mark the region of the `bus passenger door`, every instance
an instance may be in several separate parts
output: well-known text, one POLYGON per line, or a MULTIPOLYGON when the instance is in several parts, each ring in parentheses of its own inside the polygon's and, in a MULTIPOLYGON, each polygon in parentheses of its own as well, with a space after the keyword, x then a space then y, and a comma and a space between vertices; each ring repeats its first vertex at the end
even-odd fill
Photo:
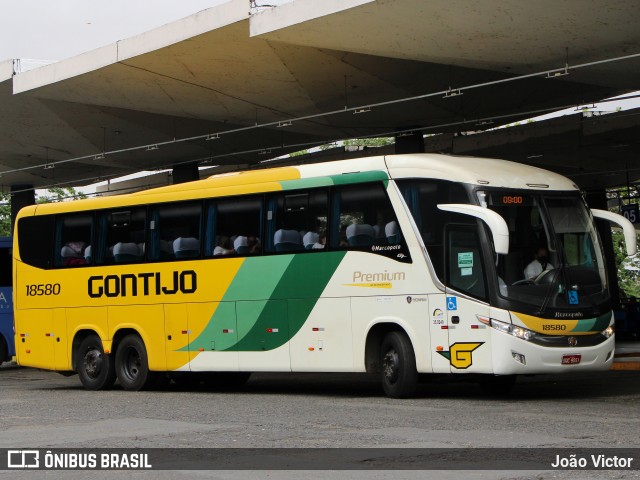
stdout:
POLYGON ((190 357, 188 349, 189 345, 189 336, 187 316, 187 304, 164 304, 165 330, 165 348, 167 371, 189 371, 190 367, 190 357))
POLYGON ((490 308, 485 300, 488 296, 486 276, 477 226, 473 224, 455 224, 446 226, 446 275, 447 285, 445 301, 449 337, 448 356, 452 373, 492 373, 490 337, 489 327, 480 322, 478 316, 488 317, 490 308))

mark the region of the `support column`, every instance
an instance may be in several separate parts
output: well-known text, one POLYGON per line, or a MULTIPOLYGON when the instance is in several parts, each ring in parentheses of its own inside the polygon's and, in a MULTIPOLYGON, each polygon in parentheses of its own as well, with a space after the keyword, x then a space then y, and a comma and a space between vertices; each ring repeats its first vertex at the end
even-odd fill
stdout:
MULTIPOLYGON (((605 261, 607 266, 607 278, 610 294, 614 307, 620 304, 620 297, 617 274, 617 268, 614 248, 611 230, 611 224, 604 220, 596 219, 596 227, 601 240, 605 257, 605 261)), ((587 192, 586 200, 589 207, 604 210, 608 210, 607 204, 606 191, 600 189, 599 191, 587 192)))
POLYGON ((20 209, 26 206, 33 205, 35 204, 35 191, 32 185, 12 185, 10 190, 11 216, 11 231, 13 232, 15 224, 15 220, 20 209))
POLYGON ((424 141, 422 131, 398 134, 395 137, 395 154, 424 153, 424 141))
POLYGON ((195 161, 194 163, 183 164, 175 166, 172 171, 172 183, 175 184, 183 183, 196 180, 199 180, 199 174, 198 165, 195 161))

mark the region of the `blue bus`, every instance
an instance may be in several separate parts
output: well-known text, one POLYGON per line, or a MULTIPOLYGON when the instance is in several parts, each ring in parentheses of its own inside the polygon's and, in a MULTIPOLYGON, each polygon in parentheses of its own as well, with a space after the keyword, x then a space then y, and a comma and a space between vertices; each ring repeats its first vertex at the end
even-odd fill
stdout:
POLYGON ((0 237, 0 363, 11 360, 15 353, 13 321, 14 317, 13 312, 12 287, 13 283, 12 270, 12 251, 13 241, 11 237, 0 237))

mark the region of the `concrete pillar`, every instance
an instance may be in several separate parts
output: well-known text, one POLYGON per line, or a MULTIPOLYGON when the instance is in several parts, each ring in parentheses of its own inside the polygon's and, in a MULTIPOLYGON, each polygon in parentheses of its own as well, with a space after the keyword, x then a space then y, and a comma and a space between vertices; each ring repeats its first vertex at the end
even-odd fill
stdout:
MULTIPOLYGON (((616 260, 611 230, 611 224, 607 221, 596 219, 596 227, 601 240, 605 257, 605 261, 607 266, 607 278, 609 286, 609 290, 614 307, 620 304, 620 296, 618 284, 616 260)), ((586 200, 589 207, 598 209, 607 210, 607 204, 606 191, 600 189, 599 191, 587 192, 586 200)))
POLYGON ((175 184, 187 182, 197 180, 199 180, 199 175, 198 164, 194 162, 195 163, 190 163, 178 165, 173 168, 172 175, 173 180, 172 183, 175 184))
POLYGON ((35 204, 35 191, 32 185, 12 185, 10 198, 11 206, 11 227, 12 233, 15 225, 15 220, 20 209, 26 206, 35 204))
POLYGON ((424 153, 424 141, 422 131, 406 133, 397 134, 395 137, 395 154, 421 153, 424 153))

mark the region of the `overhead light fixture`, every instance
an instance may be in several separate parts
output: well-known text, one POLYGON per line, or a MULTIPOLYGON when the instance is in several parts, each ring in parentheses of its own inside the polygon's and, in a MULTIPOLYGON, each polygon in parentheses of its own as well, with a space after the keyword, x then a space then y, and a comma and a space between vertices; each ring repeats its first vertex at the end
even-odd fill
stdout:
POLYGON ((106 158, 105 157, 104 153, 99 153, 101 154, 98 154, 94 156, 94 160, 98 160, 106 158))
POLYGON ((463 95, 463 92, 459 89, 451 89, 451 87, 449 87, 449 89, 442 98, 449 98, 458 96, 463 95))
POLYGON ((292 122, 290 121, 286 121, 284 122, 278 122, 277 128, 280 128, 292 126, 292 122))
POLYGON ((355 115, 360 114, 367 113, 371 111, 371 108, 365 107, 364 108, 360 108, 353 111, 354 116, 355 115))
POLYGON ((205 139, 206 141, 217 140, 220 138, 219 134, 217 133, 215 134, 209 134, 205 139))
POLYGON ((158 145, 149 145, 151 146, 147 146, 146 151, 149 151, 158 150, 158 145))
POLYGON ((55 167, 55 165, 53 164, 45 164, 43 168, 46 170, 50 169, 54 169, 55 167))
POLYGON ((550 78, 554 78, 564 76, 569 74, 568 68, 568 64, 567 63, 563 69, 555 70, 550 71, 546 72, 546 77, 544 77, 548 79, 550 78))

